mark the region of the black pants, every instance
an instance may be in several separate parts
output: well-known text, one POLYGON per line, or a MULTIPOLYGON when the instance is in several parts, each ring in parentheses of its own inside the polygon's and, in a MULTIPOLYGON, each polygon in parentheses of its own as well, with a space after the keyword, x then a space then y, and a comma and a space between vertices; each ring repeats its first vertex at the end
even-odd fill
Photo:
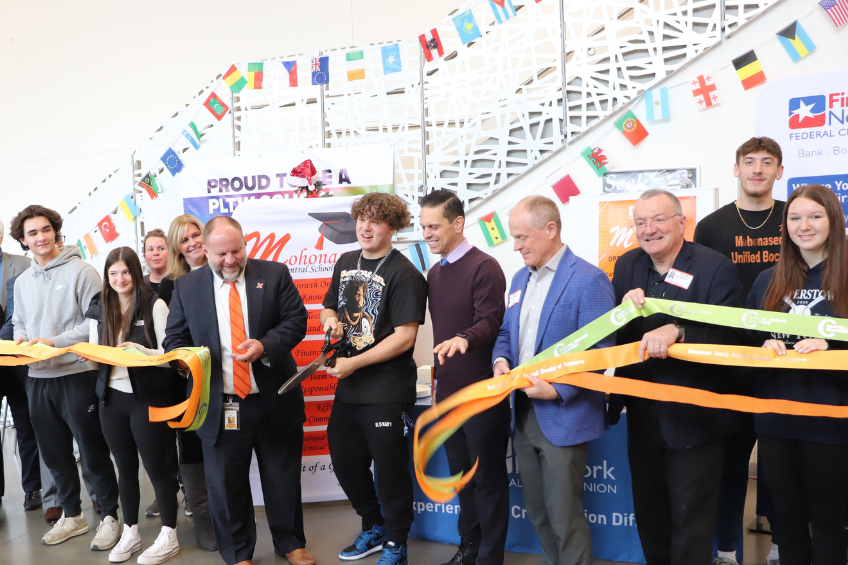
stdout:
MULTIPOLYGON (((176 458, 175 431, 165 422, 149 422, 148 404, 137 400, 134 395, 109 388, 106 392, 105 403, 100 406, 100 420, 107 443, 111 450, 118 468, 119 488, 124 524, 137 525, 140 501, 140 489, 138 480, 139 454, 153 486, 159 508, 162 525, 175 528, 177 515, 176 484, 172 465, 176 458)), ((167 402, 154 405, 166 406, 167 402)))
MULTIPOLYGON (((39 456, 36 437, 31 423, 27 397, 24 382, 13 367, 2 367, 0 371, 0 400, 5 396, 14 420, 17 441, 21 463, 21 470, 22 488, 25 493, 36 491, 42 488, 41 480, 39 456)), ((0 467, 0 485, 2 481, 3 469, 0 467)), ((0 497, 4 492, 1 485, 0 488, 0 497)), ((24 378, 27 373, 23 372, 24 378)))
POLYGON ((108 446, 103 435, 98 414, 98 400, 94 392, 98 373, 94 370, 52 378, 27 378, 27 390, 31 419, 41 455, 55 480, 59 501, 67 517, 78 516, 81 512, 79 473, 73 452, 73 439, 78 443, 81 459, 85 461, 102 516, 111 516, 117 520, 118 494, 117 481, 108 446))
POLYGON ((444 444, 451 475, 468 472, 479 459, 479 464, 474 477, 458 495, 460 508, 458 520, 458 529, 460 536, 474 544, 478 548, 477 565, 502 565, 509 519, 509 481, 506 466, 506 451, 508 446, 510 426, 510 413, 509 400, 505 399, 501 403, 471 418, 452 436, 444 444))
POLYGON ((223 430, 223 414, 217 425, 221 426, 215 446, 202 443, 208 491, 210 516, 220 554, 228 565, 252 559, 256 541, 256 531, 253 502, 249 479, 251 461, 254 450, 257 457, 266 513, 276 554, 283 555, 305 546, 301 494, 301 466, 303 443, 303 429, 299 426, 284 434, 277 432, 259 394, 250 394, 244 400, 232 395, 233 400, 239 404, 240 430, 223 430))
POLYGON ((648 565, 710 565, 722 465, 723 443, 719 440, 680 449, 672 448, 664 441, 654 402, 632 399, 628 402, 628 457, 631 468, 634 506, 637 528, 648 565))
POLYGON ((848 494, 848 446, 827 444, 759 435, 759 454, 766 472, 766 478, 780 525, 780 565, 841 565, 845 564, 847 548, 844 516, 848 494))
POLYGON ((753 416, 745 413, 742 417, 743 424, 741 428, 723 439, 723 449, 724 453, 715 530, 718 550, 727 552, 736 551, 738 532, 741 530, 748 484, 750 456, 757 439, 754 430, 753 416))
POLYGON ((336 477, 355 510, 362 520, 362 530, 366 531, 377 525, 385 526, 388 531, 387 541, 405 545, 413 519, 413 487, 408 467, 409 453, 408 440, 404 435, 403 412, 412 406, 398 403, 384 404, 348 404, 336 398, 328 425, 328 443, 336 477), (376 469, 376 485, 371 470, 372 460, 376 469))

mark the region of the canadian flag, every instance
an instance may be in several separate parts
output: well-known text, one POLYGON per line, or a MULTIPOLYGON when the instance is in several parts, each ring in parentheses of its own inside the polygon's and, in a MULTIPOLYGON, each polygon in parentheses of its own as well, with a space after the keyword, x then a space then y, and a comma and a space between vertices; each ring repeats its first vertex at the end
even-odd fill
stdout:
POLYGON ((426 59, 429 63, 434 59, 433 54, 434 50, 438 54, 438 58, 444 56, 444 49, 437 30, 434 28, 429 31, 429 38, 427 33, 419 35, 419 40, 426 59))

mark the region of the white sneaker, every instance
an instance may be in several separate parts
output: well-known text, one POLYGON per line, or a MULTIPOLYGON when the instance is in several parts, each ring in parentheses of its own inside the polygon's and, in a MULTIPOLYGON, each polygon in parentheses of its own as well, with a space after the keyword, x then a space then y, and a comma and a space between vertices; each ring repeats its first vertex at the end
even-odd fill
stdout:
POLYGON ((178 554, 180 549, 175 528, 163 526, 159 535, 153 544, 138 557, 137 563, 144 565, 154 565, 159 564, 178 554))
POLYGON ((84 514, 74 517, 66 518, 63 511, 61 518, 58 520, 50 531, 46 533, 42 539, 42 544, 50 546, 61 543, 72 537, 84 534, 89 531, 89 525, 84 514))
POLYGON ((115 563, 123 562, 129 559, 134 552, 141 550, 142 543, 138 531, 138 525, 129 526, 124 523, 123 532, 119 541, 112 549, 109 555, 109 561, 115 563))
POLYGON ((91 551, 105 551, 115 546, 121 536, 120 533, 120 523, 112 517, 107 515, 100 523, 97 528, 97 532, 91 543, 91 551))

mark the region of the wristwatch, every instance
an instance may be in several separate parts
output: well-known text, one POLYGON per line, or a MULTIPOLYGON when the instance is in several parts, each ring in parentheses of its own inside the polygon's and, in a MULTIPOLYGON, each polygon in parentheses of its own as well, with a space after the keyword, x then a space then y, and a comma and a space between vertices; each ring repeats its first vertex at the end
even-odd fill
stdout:
POLYGON ((455 334, 455 337, 460 337, 470 342, 470 340, 468 334, 462 333, 461 332, 455 334))
POLYGON ((676 342, 680 343, 684 341, 685 335, 685 327, 680 325, 677 321, 678 320, 673 320, 674 327, 675 326, 678 330, 678 337, 676 341, 676 342))

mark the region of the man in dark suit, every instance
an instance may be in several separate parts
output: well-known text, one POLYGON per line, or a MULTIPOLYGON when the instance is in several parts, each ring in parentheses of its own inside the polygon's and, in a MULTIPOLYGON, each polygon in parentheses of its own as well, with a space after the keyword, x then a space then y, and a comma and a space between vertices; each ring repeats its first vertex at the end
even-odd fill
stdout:
POLYGON ((249 473, 252 452, 256 451, 268 520, 276 553, 283 555, 294 565, 309 565, 315 561, 305 547, 300 484, 304 413, 304 401, 299 388, 280 396, 276 392, 297 369, 291 350, 305 337, 307 312, 285 264, 247 259, 243 232, 237 221, 227 217, 215 217, 205 225, 204 236, 208 264, 179 278, 173 291, 164 347, 167 351, 186 346, 207 346, 211 352, 212 366, 208 413, 197 433, 202 440, 209 495, 210 516, 221 556, 228 565, 252 562, 256 536, 249 473))
MULTIPOLYGON (((588 455, 588 441, 602 436, 607 425, 604 394, 564 384, 551 383, 528 375, 532 385, 514 393, 512 398, 515 448, 521 473, 528 515, 540 540, 545 565, 589 565, 593 562, 589 525, 582 506, 584 476, 588 455)), ((508 297, 506 314, 493 351, 494 377, 499 376, 524 363, 614 307, 613 291, 608 278, 599 268, 576 256, 561 240, 561 218, 555 202, 540 196, 530 196, 519 202, 509 218, 509 231, 515 242, 513 248, 521 254, 526 266, 514 275, 508 297)), ((608 337, 593 347, 597 348, 611 346, 615 339, 608 337)))
MULTIPOLYGON (((738 429, 739 421, 736 413, 679 403, 656 402, 644 399, 614 396, 610 402, 611 419, 616 421, 623 405, 627 405, 628 451, 632 475, 634 504, 638 531, 648 565, 710 565, 723 453, 722 438, 738 429)), ((640 196, 633 209, 635 232, 640 247, 623 254, 615 264, 613 282, 617 303, 632 299, 640 309, 646 297, 737 307, 742 305, 741 286, 736 268, 728 258, 706 247, 684 240, 685 219, 679 200, 667 190, 650 190, 640 196)), ((615 370, 621 376, 658 383, 722 392, 726 373, 707 365, 666 358, 668 346, 676 342, 730 344, 739 342, 736 330, 657 314, 632 321, 618 332, 618 344, 640 342, 639 355, 645 362, 615 370)))
MULTIPOLYGON (((5 396, 14 419, 21 463, 21 471, 22 487, 25 493, 24 506, 27 512, 41 507, 41 478, 38 448, 29 415, 28 402, 24 385, 14 367, 0 367, 0 401, 5 396)), ((12 311, 9 307, 7 298, 16 278, 30 266, 31 260, 22 256, 0 252, 0 306, 6 306, 5 320, 10 320, 12 311)), ((0 449, 0 497, 4 495, 5 485, 2 450, 0 449)), ((14 340, 11 324, 9 324, 8 332, 1 339, 14 340)), ((3 239, 4 226, 0 221, 0 244, 3 239)))

